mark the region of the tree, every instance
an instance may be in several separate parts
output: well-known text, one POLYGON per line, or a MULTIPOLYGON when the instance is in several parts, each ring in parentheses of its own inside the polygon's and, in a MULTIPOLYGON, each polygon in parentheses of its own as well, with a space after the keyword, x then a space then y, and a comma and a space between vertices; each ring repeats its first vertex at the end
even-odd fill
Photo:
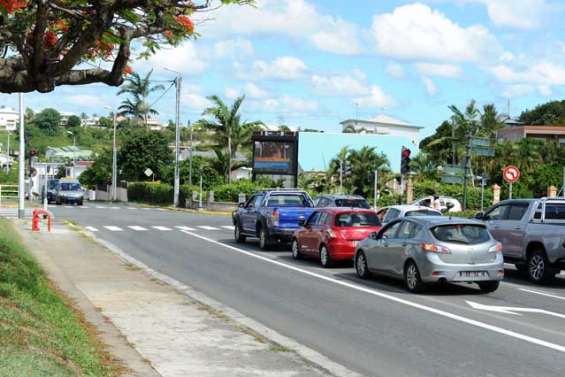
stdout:
POLYGON ((97 157, 93 165, 82 173, 79 178, 80 183, 84 186, 93 189, 97 186, 102 186, 107 185, 111 183, 112 161, 112 152, 110 148, 105 148, 97 157))
POLYGON ((48 108, 43 110, 35 116, 35 125, 45 133, 48 135, 52 136, 56 134, 59 128, 61 121, 61 117, 60 113, 56 110, 51 108, 48 108))
POLYGON ((100 127, 107 128, 113 128, 113 121, 111 118, 102 116, 104 117, 100 117, 98 123, 100 127))
POLYGON ((75 128, 80 127, 82 123, 80 118, 78 116, 74 115, 73 115, 69 117, 66 126, 68 128, 75 128))
POLYGON ((262 121, 242 122, 239 112, 241 106, 246 96, 242 96, 236 99, 230 108, 217 96, 212 96, 207 98, 215 105, 204 110, 203 116, 208 116, 211 118, 205 118, 198 121, 198 126, 212 132, 212 139, 213 143, 210 147, 215 151, 219 159, 224 156, 222 164, 227 181, 231 183, 231 173, 233 165, 232 161, 240 147, 251 144, 251 134, 264 126, 262 121))
POLYGON ((118 91, 117 95, 127 94, 131 97, 123 101, 119 107, 120 115, 127 115, 143 121, 143 125, 147 125, 149 115, 155 115, 159 113, 156 110, 152 108, 150 103, 148 103, 148 98, 151 93, 164 89, 164 85, 151 85, 151 81, 150 79, 153 71, 151 69, 143 79, 139 74, 134 72, 125 80, 126 82, 124 86, 118 91))
POLYGON ((565 99, 560 101, 553 101, 537 106, 532 110, 527 110, 522 113, 519 118, 520 121, 526 124, 535 125, 565 125, 565 99))
MULTIPOLYGON (((210 11, 216 8, 216 3, 209 0, 171 0, 149 1, 140 0, 74 1, 39 0, 1 0, 0 5, 1 18, 0 26, 0 68, 0 91, 5 93, 38 91, 49 92, 62 85, 81 85, 100 82, 113 86, 121 85, 124 75, 131 71, 128 64, 132 54, 130 46, 142 46, 141 57, 149 56, 165 45, 177 45, 186 38, 197 38, 191 17, 196 12, 210 11), (84 68, 84 63, 91 63, 92 68, 84 68), (103 61, 112 68, 102 68, 103 61)), ((220 0, 220 4, 253 4, 253 0, 220 0)))
POLYGON ((353 193, 367 197, 373 194, 374 180, 374 170, 390 170, 389 162, 386 156, 381 153, 377 153, 374 147, 365 146, 358 150, 351 150, 347 158, 348 164, 350 165, 353 188, 353 193))
POLYGON ((124 141, 119 151, 118 158, 118 166, 121 171, 121 175, 124 179, 132 181, 142 181, 148 179, 144 172, 149 167, 154 173, 156 179, 161 179, 161 173, 160 169, 164 165, 172 163, 172 152, 165 137, 158 132, 143 130, 133 130, 124 136, 124 141))

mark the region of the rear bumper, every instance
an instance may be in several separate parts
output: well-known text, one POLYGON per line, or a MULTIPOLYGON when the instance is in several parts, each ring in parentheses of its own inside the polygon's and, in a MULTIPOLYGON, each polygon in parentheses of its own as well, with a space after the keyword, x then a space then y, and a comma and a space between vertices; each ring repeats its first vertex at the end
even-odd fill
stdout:
POLYGON ((298 228, 273 228, 269 229, 269 237, 275 240, 276 240, 284 242, 290 242, 298 228))
POLYGON ((333 239, 329 244, 329 250, 331 257, 334 261, 352 260, 354 256, 358 242, 359 241, 352 241, 337 239, 333 239))

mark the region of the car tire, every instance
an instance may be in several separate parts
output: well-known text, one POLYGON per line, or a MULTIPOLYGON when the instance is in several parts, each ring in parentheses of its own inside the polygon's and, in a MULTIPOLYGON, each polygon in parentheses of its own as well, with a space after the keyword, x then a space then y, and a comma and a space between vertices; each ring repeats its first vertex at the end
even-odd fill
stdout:
POLYGON ((359 251, 356 256, 355 259, 355 268, 357 276, 362 279, 366 279, 370 278, 371 274, 368 267, 367 260, 367 259, 364 252, 363 251, 359 251))
POLYGON ((234 227, 234 238, 237 243, 244 243, 246 240, 246 236, 242 235, 241 232, 241 228, 239 224, 240 223, 236 221, 234 227))
POLYGON ((417 266, 414 261, 411 260, 406 263, 404 271, 404 279, 405 285, 408 291, 412 293, 421 293, 425 291, 426 285, 422 280, 417 266))
POLYGON ((529 280, 537 284, 544 283, 550 280, 555 276, 556 272, 550 268, 549 262, 544 251, 542 250, 534 250, 528 255, 527 264, 527 272, 529 280))
POLYGON ((83 200, 81 200, 77 202, 78 207, 79 206, 83 206, 83 200))
POLYGON ((334 264, 331 255, 327 246, 325 245, 321 245, 320 248, 319 252, 320 262, 323 268, 332 268, 334 264))
POLYGON ((303 259, 303 256, 301 252, 300 251, 298 240, 296 238, 292 240, 291 245, 292 256, 294 260, 299 260, 303 259))
POLYGON ((498 281, 488 281, 486 282, 479 282, 478 285, 482 292, 486 293, 490 293, 495 292, 498 288, 500 284, 500 282, 498 281))
POLYGON ((260 249, 265 250, 269 250, 270 246, 270 240, 266 229, 263 225, 259 230, 259 245, 260 249))

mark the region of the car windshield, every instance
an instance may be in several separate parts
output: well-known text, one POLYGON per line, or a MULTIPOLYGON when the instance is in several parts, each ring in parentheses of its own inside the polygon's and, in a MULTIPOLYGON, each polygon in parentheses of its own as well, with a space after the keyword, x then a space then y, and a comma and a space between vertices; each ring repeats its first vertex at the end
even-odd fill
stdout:
POLYGON ((336 198, 335 203, 337 207, 345 207, 358 208, 369 209, 370 207, 369 203, 364 199, 337 199, 336 198))
POLYGON ((485 227, 481 225, 467 224, 451 224, 449 225, 442 225, 431 228, 431 232, 436 239, 442 242, 464 244, 470 245, 483 243, 489 241, 490 239, 489 233, 485 227))
POLYGON ((61 190, 64 191, 76 191, 80 190, 80 184, 76 183, 61 183, 61 190))
POLYGON ((49 181, 48 184, 48 188, 51 189, 55 189, 59 183, 58 181, 49 181))
POLYGON ((276 194, 278 195, 273 195, 268 199, 267 207, 313 207, 312 203, 305 195, 301 194, 276 194))
POLYGON ((415 210, 406 212, 405 216, 407 217, 424 216, 442 216, 441 213, 437 212, 438 211, 433 211, 425 209, 421 209, 423 210, 415 210))
POLYGON ((381 224, 376 213, 362 212, 353 212, 351 213, 343 213, 336 216, 336 226, 341 227, 366 227, 377 226, 381 225, 381 224))

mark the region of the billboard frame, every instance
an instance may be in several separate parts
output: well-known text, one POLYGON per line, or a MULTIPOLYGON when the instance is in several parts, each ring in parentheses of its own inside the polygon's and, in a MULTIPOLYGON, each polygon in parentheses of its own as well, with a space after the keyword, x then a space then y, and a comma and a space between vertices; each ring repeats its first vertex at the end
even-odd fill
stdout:
POLYGON ((294 177, 293 187, 297 187, 298 183, 298 174, 299 136, 298 132, 263 131, 262 131, 256 132, 252 135, 252 179, 255 183, 257 175, 269 175, 290 176, 294 177), (256 147, 256 142, 270 142, 292 144, 294 148, 293 155, 292 157, 294 161, 291 173, 281 173, 281 171, 273 170, 261 170, 257 173, 255 169, 256 147))

